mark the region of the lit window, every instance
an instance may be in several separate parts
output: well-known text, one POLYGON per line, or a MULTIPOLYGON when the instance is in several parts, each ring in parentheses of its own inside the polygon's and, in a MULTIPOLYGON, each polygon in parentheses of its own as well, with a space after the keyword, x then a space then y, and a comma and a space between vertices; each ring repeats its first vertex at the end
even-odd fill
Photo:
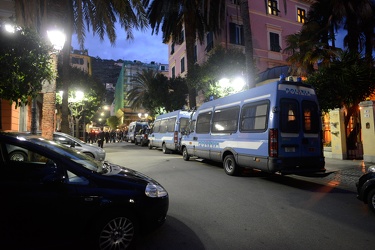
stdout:
POLYGON ((297 8, 297 21, 300 23, 305 23, 306 13, 307 12, 303 9, 299 8, 297 8))
POLYGON ((278 16, 278 14, 280 11, 278 9, 278 1, 276 0, 268 0, 268 14, 269 14, 273 15, 278 16))

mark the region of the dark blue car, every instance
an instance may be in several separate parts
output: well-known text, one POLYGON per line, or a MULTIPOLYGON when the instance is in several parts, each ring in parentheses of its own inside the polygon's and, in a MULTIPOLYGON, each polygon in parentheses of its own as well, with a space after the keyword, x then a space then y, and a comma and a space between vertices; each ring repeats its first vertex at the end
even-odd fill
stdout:
POLYGON ((169 204, 168 192, 156 181, 151 178, 133 170, 106 162, 99 162, 83 154, 52 141, 46 140, 38 136, 29 136, 23 137, 16 134, 0 133, 0 192, 1 202, 0 225, 0 243, 12 249, 55 249, 60 248, 71 249, 75 247, 82 249, 124 249, 133 246, 139 232, 145 228, 154 228, 160 225, 165 221, 169 204), (12 161, 9 156, 9 148, 16 147, 22 147, 27 153, 27 158, 23 161, 12 161))

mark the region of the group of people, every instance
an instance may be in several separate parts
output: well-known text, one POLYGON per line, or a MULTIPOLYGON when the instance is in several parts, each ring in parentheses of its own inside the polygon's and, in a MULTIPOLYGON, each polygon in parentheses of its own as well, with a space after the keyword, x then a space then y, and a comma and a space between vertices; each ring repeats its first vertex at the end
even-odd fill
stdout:
POLYGON ((104 144, 104 142, 109 143, 114 143, 123 141, 125 138, 127 131, 120 130, 116 130, 108 131, 109 130, 104 131, 102 127, 98 132, 94 130, 91 130, 90 133, 86 132, 86 136, 85 138, 87 143, 98 143, 99 147, 103 148, 104 144))

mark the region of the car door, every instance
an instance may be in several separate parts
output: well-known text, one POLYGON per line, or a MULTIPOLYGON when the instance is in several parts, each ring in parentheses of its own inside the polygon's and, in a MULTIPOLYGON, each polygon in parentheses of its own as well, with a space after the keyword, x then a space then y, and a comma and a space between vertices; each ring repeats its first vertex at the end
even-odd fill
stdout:
POLYGON ((32 245, 41 243, 46 244, 50 241, 51 243, 66 239, 64 232, 73 231, 77 229, 74 225, 76 220, 77 204, 78 199, 75 185, 67 185, 62 182, 64 174, 59 162, 29 148, 24 148, 28 153, 28 158, 24 161, 14 161, 6 160, 2 163, 0 179, 0 195, 2 198, 2 213, 0 213, 0 235, 2 241, 22 244, 25 242, 32 245), (22 235, 23 241, 19 241, 19 235, 22 235))

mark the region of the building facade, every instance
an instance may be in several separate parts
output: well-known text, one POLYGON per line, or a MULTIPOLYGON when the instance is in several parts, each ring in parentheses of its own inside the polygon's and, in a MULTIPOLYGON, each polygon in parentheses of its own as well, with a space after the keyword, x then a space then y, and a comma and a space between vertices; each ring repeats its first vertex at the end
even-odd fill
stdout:
MULTIPOLYGON (((256 63, 257 73, 263 72, 274 67, 287 65, 286 59, 289 55, 285 54, 283 50, 286 46, 285 38, 289 35, 299 32, 305 20, 305 18, 311 4, 315 2, 314 0, 275 0, 253 1, 248 1, 251 24, 253 48, 254 59, 256 63)), ((216 37, 211 33, 207 33, 205 39, 202 44, 196 40, 195 49, 195 60, 199 65, 207 60, 207 53, 216 46, 220 45, 225 48, 237 48, 245 50, 244 42, 243 23, 240 12, 239 0, 227 0, 226 6, 227 10, 226 16, 221 34, 216 37)), ((186 49, 186 44, 184 40, 180 45, 171 42, 168 44, 170 72, 169 70, 169 77, 185 76, 187 72, 186 49)))

